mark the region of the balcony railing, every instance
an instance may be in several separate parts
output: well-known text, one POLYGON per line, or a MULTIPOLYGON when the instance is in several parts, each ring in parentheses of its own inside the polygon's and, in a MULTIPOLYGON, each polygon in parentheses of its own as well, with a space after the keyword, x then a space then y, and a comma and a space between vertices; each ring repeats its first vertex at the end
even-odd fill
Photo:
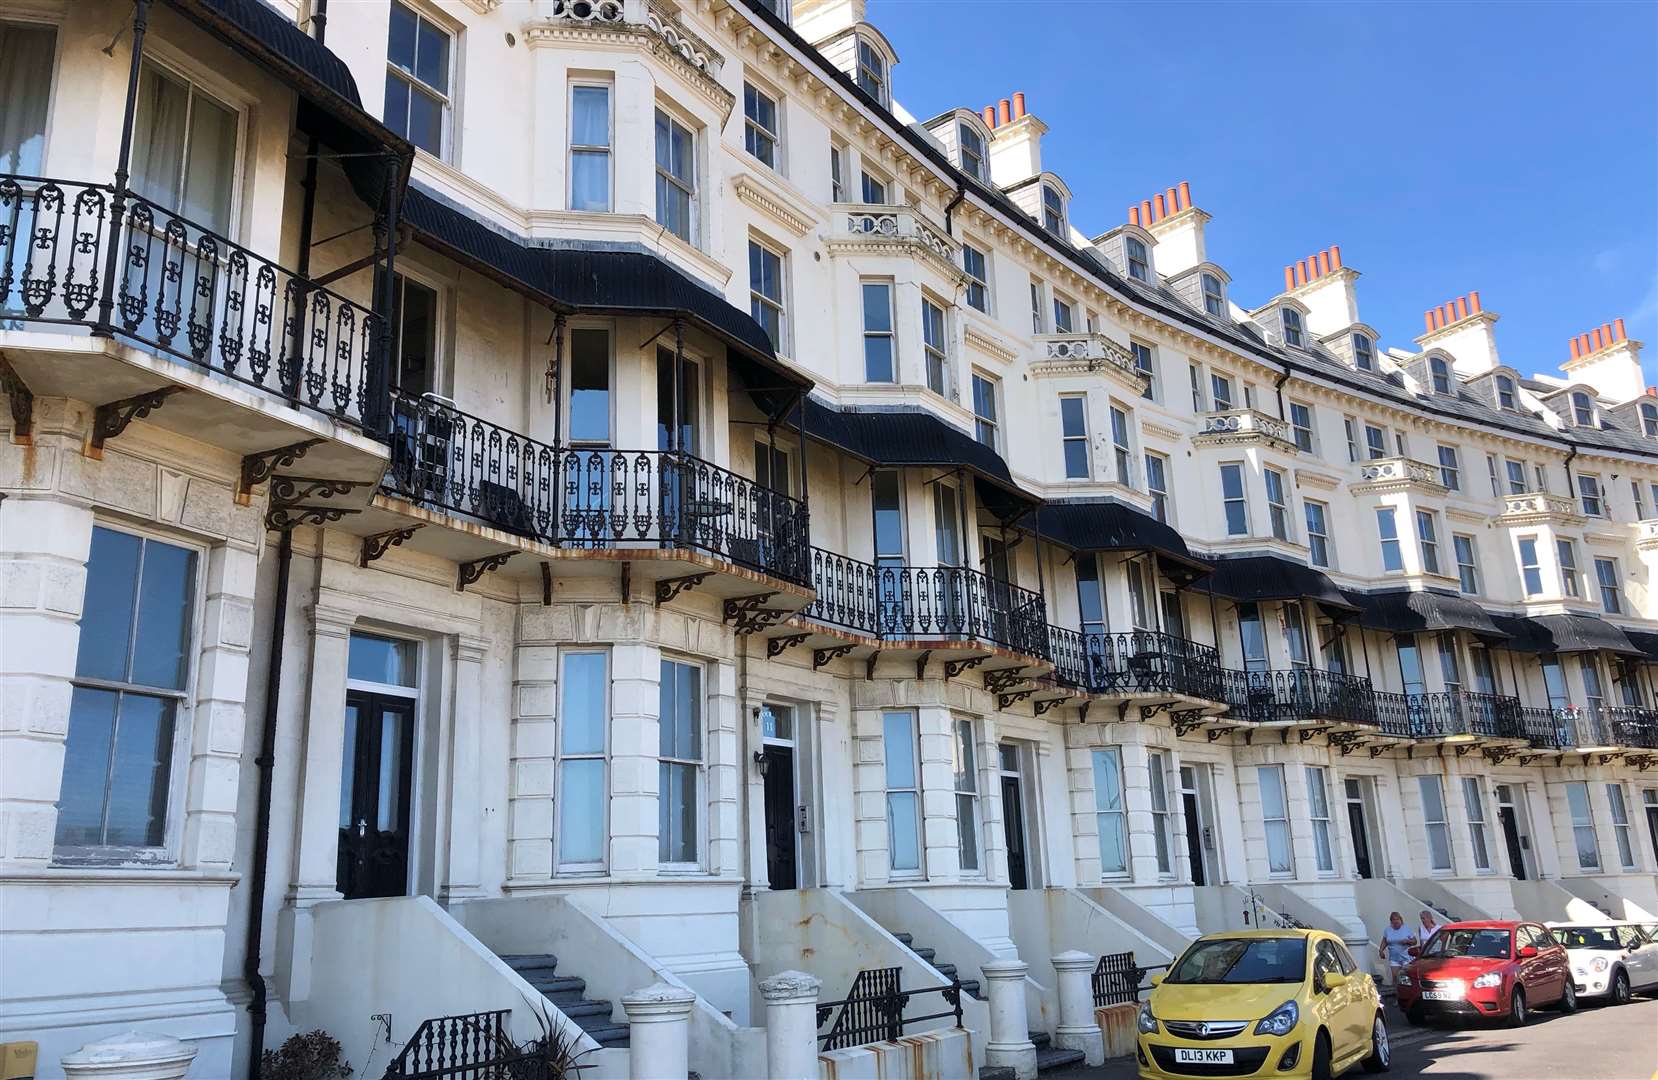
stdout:
POLYGON ((1361 463, 1359 470, 1362 481, 1369 483, 1383 484, 1404 482, 1443 489, 1442 475, 1437 467, 1414 459, 1396 456, 1369 460, 1361 463))
POLYGON ((1627 706, 1618 706, 1606 709, 1607 720, 1614 744, 1623 747, 1647 749, 1658 749, 1658 712, 1643 707, 1627 706))
POLYGON ((369 375, 380 347, 381 319, 369 309, 317 285, 163 207, 129 194, 119 236, 112 236, 113 188, 105 185, 0 174, 0 328, 10 321, 98 328, 101 300, 113 284, 110 332, 206 370, 215 376, 245 384, 350 425, 364 427, 365 412, 379 416, 378 402, 368 400, 369 375), (105 278, 111 244, 116 246, 112 284, 105 278))
POLYGON ((1301 723, 1320 720, 1372 725, 1377 723, 1370 680, 1364 677, 1310 669, 1283 671, 1244 671, 1225 668, 1221 674, 1222 700, 1227 704, 1229 716, 1256 723, 1301 723))
POLYGON ((503 530, 561 547, 604 549, 649 546, 695 549, 780 579, 804 585, 809 583, 809 525, 806 504, 685 452, 554 447, 464 412, 442 401, 393 390, 391 465, 383 485, 409 500, 476 517, 503 530))
POLYGON ((959 244, 942 229, 936 226, 914 207, 903 205, 875 204, 843 204, 835 206, 833 240, 883 243, 921 251, 953 267, 959 267, 959 244))
POLYGON ((1213 437, 1226 440, 1255 437, 1273 441, 1288 447, 1295 447, 1293 432, 1285 421, 1254 409, 1245 408, 1202 414, 1199 419, 1201 425, 1196 437, 1213 437))
POLYGON ((1043 595, 996 579, 972 568, 875 565, 814 547, 811 551, 811 582, 818 596, 803 612, 806 619, 880 639, 940 639, 985 641, 1034 658, 1050 658, 1043 595))
POLYGON ((1542 492, 1503 495, 1504 510, 1501 517, 1528 520, 1543 517, 1555 517, 1572 518, 1578 516, 1577 506, 1569 497, 1542 492))
POLYGON ((1129 351, 1106 335, 1095 332, 1057 332, 1050 334, 1037 335, 1035 341, 1039 350, 1038 361, 1079 362, 1093 366, 1108 365, 1141 387, 1148 381, 1148 375, 1136 366, 1133 355, 1129 351))
POLYGON ((1464 735, 1472 735, 1496 738, 1525 738, 1521 719, 1519 698, 1458 690, 1427 693, 1378 692, 1374 695, 1378 726, 1386 733, 1417 738, 1435 738, 1464 735))
POLYGON ((1083 633, 1056 626, 1048 626, 1050 646, 1056 678, 1062 685, 1096 694, 1144 694, 1177 693, 1213 701, 1221 700, 1221 670, 1217 651, 1212 646, 1202 645, 1174 635, 1151 631, 1112 633, 1083 633))

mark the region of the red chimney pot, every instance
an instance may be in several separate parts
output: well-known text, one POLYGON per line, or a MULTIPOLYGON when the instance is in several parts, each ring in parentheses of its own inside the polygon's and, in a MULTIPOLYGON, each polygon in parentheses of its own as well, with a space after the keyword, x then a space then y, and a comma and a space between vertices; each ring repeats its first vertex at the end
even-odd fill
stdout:
POLYGON ((1166 192, 1166 204, 1169 214, 1173 215, 1181 209, 1178 203, 1177 194, 1177 188, 1170 186, 1166 192))
POLYGON ((1003 97, 998 104, 998 113, 1000 124, 1004 125, 1011 122, 1011 107, 1009 99, 1003 97))
POLYGON ((1178 191, 1180 203, 1180 209, 1184 210, 1191 206, 1190 185, 1188 181, 1181 181, 1178 187, 1178 191))
POLYGON ((1424 312, 1424 317, 1425 333, 1431 333, 1436 329, 1435 320, 1435 314, 1434 310, 1430 309, 1424 312))
POLYGON ((1580 342, 1575 336, 1570 343, 1571 358, 1574 360, 1578 359, 1581 354, 1581 347, 1580 342))
POLYGON ((1333 269, 1340 270, 1342 266, 1340 250, 1339 245, 1331 245, 1330 250, 1331 261, 1333 269))
POLYGON ((1603 346, 1601 328, 1594 328, 1591 332, 1592 351, 1599 351, 1603 346))
POLYGON ((1613 321, 1616 333, 1616 339, 1619 341, 1627 340, 1624 319, 1620 318, 1613 321))
POLYGON ((1306 284, 1307 280, 1307 260, 1301 258, 1296 265, 1296 282, 1298 287, 1306 284))
POLYGON ((1332 267, 1331 253, 1329 249, 1325 249, 1319 253, 1320 273, 1321 276, 1331 273, 1332 267))
POLYGON ((1128 215, 1127 219, 1129 224, 1140 225, 1140 210, 1138 206, 1130 206, 1128 209, 1128 215))
POLYGON ((1468 300, 1472 314, 1478 314, 1482 311, 1478 291, 1471 291, 1468 295, 1468 300))
POLYGON ((1165 207, 1165 197, 1163 193, 1159 193, 1154 196, 1153 202, 1154 208, 1154 221, 1160 220, 1167 215, 1165 207))
POLYGON ((997 122, 996 109, 994 105, 986 105, 982 111, 982 117, 987 127, 993 130, 998 126, 997 122))
POLYGON ((1013 94, 1013 114, 1015 119, 1021 118, 1026 115, 1026 101, 1024 92, 1020 91, 1013 94))
POLYGON ((1614 341, 1612 323, 1602 323, 1603 339, 1606 347, 1610 347, 1614 341))
POLYGON ((1153 221, 1151 200, 1147 199, 1141 203, 1142 217, 1141 224, 1148 227, 1153 221))
POLYGON ((1294 267, 1287 264, 1284 268, 1284 288, 1286 292, 1290 291, 1295 287, 1294 278, 1294 267))
POLYGON ((1468 317, 1468 306, 1466 297, 1460 297, 1456 300, 1457 312, 1457 318, 1459 321, 1468 317))

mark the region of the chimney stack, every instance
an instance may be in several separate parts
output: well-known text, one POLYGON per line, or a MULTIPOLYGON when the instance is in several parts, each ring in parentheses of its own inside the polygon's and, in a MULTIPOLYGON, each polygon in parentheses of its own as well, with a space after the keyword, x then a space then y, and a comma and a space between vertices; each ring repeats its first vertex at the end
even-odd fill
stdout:
POLYGON ((1478 291, 1471 291, 1447 301, 1426 313, 1424 334, 1416 340, 1419 345, 1440 347, 1452 354, 1457 372, 1470 376, 1478 376, 1500 363, 1492 329, 1499 316, 1484 311, 1478 291))
POLYGON ((1624 319, 1618 318, 1572 337, 1569 342, 1571 356, 1560 368, 1575 380, 1590 383, 1603 395, 1615 401, 1624 402, 1640 396, 1645 388, 1640 368, 1639 354, 1641 343, 1628 339, 1624 319))
MULTIPOLYGON (((996 122, 991 125, 993 135, 989 153, 991 178, 996 185, 1004 188, 1018 184, 1041 173, 1040 139, 1048 129, 1036 115, 1028 111, 1025 91, 1015 91, 1008 97, 1001 97, 995 107, 996 122)), ((1027 213, 1040 216, 1040 190, 1030 193, 1038 202, 1030 206, 1024 205, 1023 191, 1014 198, 1027 213)))
POLYGON ((1339 245, 1332 245, 1285 268, 1286 292, 1302 290, 1297 297, 1310 308, 1307 319, 1308 329, 1316 336, 1325 336, 1344 329, 1359 321, 1352 281, 1357 275, 1356 271, 1344 271, 1339 245))
POLYGON ((1156 260, 1159 273, 1168 276, 1177 275, 1206 260, 1203 227, 1210 217, 1206 213, 1193 207, 1190 181, 1182 181, 1141 201, 1137 208, 1131 206, 1128 221, 1151 232, 1157 244, 1156 260))

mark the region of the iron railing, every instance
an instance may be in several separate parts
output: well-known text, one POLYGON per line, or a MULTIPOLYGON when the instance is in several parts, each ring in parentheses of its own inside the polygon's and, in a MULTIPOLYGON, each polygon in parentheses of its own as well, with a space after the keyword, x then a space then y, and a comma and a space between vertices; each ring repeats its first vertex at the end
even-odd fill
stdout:
POLYGON ((901 987, 901 967, 860 970, 846 998, 838 1001, 820 1002, 817 1007, 816 1022, 819 1028, 834 1015, 834 1021, 827 1033, 818 1037, 825 1051, 899 1039, 905 1027, 951 1017, 957 1028, 962 1024, 961 983, 953 977, 947 985, 905 989, 901 987), (913 995, 939 993, 951 1010, 905 1018, 904 1011, 913 995))
POLYGON ((1375 703, 1378 724, 1386 733, 1417 738, 1433 738, 1468 735, 1498 738, 1526 738, 1520 715, 1520 701, 1515 697, 1458 690, 1426 693, 1376 692, 1375 703))
POLYGON ((433 396, 415 396, 393 389, 391 463, 384 484, 389 491, 418 502, 477 517, 503 529, 556 546, 595 549, 647 546, 694 548, 786 581, 808 585, 809 522, 806 504, 685 452, 555 447, 469 414, 433 396))
POLYGON ((1224 668, 1221 673, 1221 700, 1227 704, 1230 716, 1256 723, 1288 723, 1321 720, 1373 725, 1377 722, 1372 688, 1369 678, 1307 668, 1284 671, 1244 671, 1224 668))
POLYGON ((1101 1007, 1117 1004, 1138 1002, 1142 993, 1150 988, 1141 984, 1150 971, 1166 969, 1169 965, 1138 966, 1132 952, 1101 955, 1091 978, 1094 1006, 1101 1007))
POLYGON ((1221 700, 1221 671, 1217 649, 1178 636, 1154 631, 1138 631, 1115 633, 1083 633, 1052 625, 1048 626, 1049 654, 1055 665, 1055 675, 1061 684, 1093 693, 1116 694, 1178 693, 1214 701, 1221 700))
POLYGON ((807 619, 881 639, 940 639, 984 641, 1041 660, 1049 657, 1045 602, 1042 594, 997 579, 970 567, 877 565, 814 547, 810 548, 811 580, 817 598, 801 612, 807 619))
POLYGON ((544 1049, 534 1046, 520 1047, 512 1041, 505 1022, 511 1010, 498 1010, 424 1020, 383 1074, 383 1080, 554 1080, 553 1061, 544 1049))
POLYGON ((381 402, 370 399, 370 376, 383 346, 381 318, 371 310, 314 283, 164 207, 131 194, 116 237, 111 186, 0 174, 0 327, 10 322, 56 324, 106 330, 208 371, 356 427, 375 428, 381 402), (100 309, 107 290, 113 303, 109 326, 100 326, 100 309), (105 278, 110 245, 115 247, 112 281, 105 278))
POLYGON ((1614 706, 1606 710, 1613 740, 1616 745, 1632 748, 1658 749, 1658 713, 1644 707, 1632 706, 1614 706))
POLYGON ((1571 749, 1577 745, 1577 734, 1574 714, 1577 710, 1574 705, 1559 708, 1524 706, 1519 709, 1521 736, 1527 739, 1535 749, 1571 749))

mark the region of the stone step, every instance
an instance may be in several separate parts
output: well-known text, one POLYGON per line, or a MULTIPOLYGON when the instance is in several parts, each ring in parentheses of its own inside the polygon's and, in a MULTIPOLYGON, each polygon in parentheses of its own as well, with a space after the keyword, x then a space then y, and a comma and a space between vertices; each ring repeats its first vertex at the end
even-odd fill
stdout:
POLYGON ((613 1014, 613 1007, 611 1002, 606 1000, 592 1000, 584 998, 573 1002, 559 1004, 559 1009, 567 1016, 580 1022, 580 1017, 587 1016, 599 1016, 608 1021, 613 1014))
POLYGON ((551 999, 558 1000, 576 1000, 583 996, 585 991, 585 981, 579 977, 554 975, 526 979, 533 987, 551 999))
POLYGON ((583 1025, 583 1030, 596 1042, 603 1047, 624 1047, 629 1045, 630 1039, 630 1031, 628 1025, 607 1022, 602 1025, 587 1026, 583 1025))
POLYGON ((498 957, 521 975, 532 971, 551 973, 556 970, 558 958, 551 954, 506 954, 498 957))
POLYGON ((913 946, 913 935, 907 932, 900 932, 893 935, 896 939, 907 947, 913 946))
POLYGON ((963 991, 976 1000, 981 998, 980 988, 980 984, 979 980, 973 979, 964 979, 960 981, 960 985, 963 991))
POLYGON ((938 972, 948 978, 955 978, 958 970, 955 965, 947 962, 935 962, 931 964, 938 972))
POLYGON ((936 956, 936 950, 930 947, 919 947, 911 946, 912 951, 930 964, 933 964, 936 956))
POLYGON ((1085 1053, 1077 1049, 1046 1048, 1037 1050, 1037 1069, 1039 1073, 1065 1068, 1085 1061, 1085 1053))
POLYGON ((1049 1033, 1043 1032, 1030 1033, 1028 1037, 1039 1052, 1050 1046, 1051 1042, 1051 1037, 1049 1033))

